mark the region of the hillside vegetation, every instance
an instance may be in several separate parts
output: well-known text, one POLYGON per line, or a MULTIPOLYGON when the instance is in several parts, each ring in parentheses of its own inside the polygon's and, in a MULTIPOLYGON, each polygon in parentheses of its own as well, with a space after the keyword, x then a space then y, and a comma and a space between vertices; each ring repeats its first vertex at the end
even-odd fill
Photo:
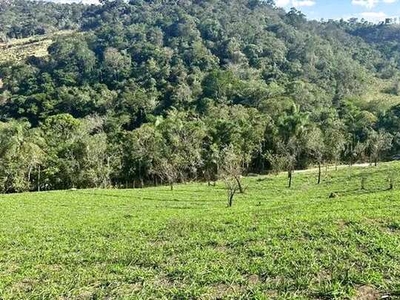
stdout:
POLYGON ((400 114, 399 51, 396 40, 398 28, 357 22, 335 21, 324 22, 308 21, 300 11, 293 9, 287 12, 275 6, 274 2, 253 0, 103 1, 101 5, 63 5, 26 1, 10 1, 1 2, 0 15, 4 40, 42 36, 38 44, 16 46, 12 52, 15 59, 5 58, 11 54, 2 48, 0 103, 0 191, 9 193, 33 190, 99 187, 139 187, 163 183, 172 186, 177 183, 198 180, 211 182, 219 178, 239 178, 243 174, 285 170, 290 174, 293 169, 328 163, 367 161, 377 162, 399 155, 400 114), (68 29, 78 32, 54 38, 53 32, 68 29))
POLYGON ((82 17, 82 13, 87 9, 84 5, 75 3, 67 4, 63 4, 45 1, 7 0, 0 0, 0 43, 5 43, 13 39, 22 39, 31 37, 37 35, 47 35, 62 30, 75 30, 79 28, 82 17))
POLYGON ((316 186, 317 175, 315 171, 296 174, 297 180, 291 190, 286 189, 286 175, 246 178, 247 193, 239 196, 234 207, 227 209, 225 185, 220 182, 214 187, 203 184, 178 185, 172 193, 167 187, 130 190, 85 190, 0 196, 1 213, 0 218, 0 261, 1 269, 0 294, 2 299, 54 298, 81 299, 155 299, 238 299, 379 299, 384 296, 394 299, 400 295, 400 254, 399 250, 400 224, 400 191, 388 189, 388 175, 400 173, 399 162, 368 168, 341 168, 337 171, 324 172, 322 185, 316 186), (359 189, 362 177, 366 177, 365 190, 359 189), (333 191, 338 198, 328 198, 333 191))

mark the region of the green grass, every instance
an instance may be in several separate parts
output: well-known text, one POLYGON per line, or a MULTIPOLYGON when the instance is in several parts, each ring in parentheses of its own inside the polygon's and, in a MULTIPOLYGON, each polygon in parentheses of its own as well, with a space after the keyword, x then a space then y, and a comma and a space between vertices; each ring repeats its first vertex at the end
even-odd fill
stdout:
POLYGON ((66 36, 70 35, 75 32, 71 30, 62 30, 64 31, 59 31, 52 34, 39 36, 35 36, 27 38, 19 39, 14 39, 6 43, 0 43, 0 64, 10 62, 14 62, 16 63, 24 60, 28 57, 32 56, 37 57, 44 57, 48 55, 48 47, 52 44, 54 39, 58 36, 66 36))
POLYGON ((360 96, 357 102, 363 108, 368 110, 377 111, 382 111, 387 110, 396 105, 400 103, 400 96, 386 92, 395 86, 396 79, 382 79, 374 77, 369 83, 363 95, 360 96))
POLYGON ((387 191, 387 175, 400 171, 399 162, 364 169, 346 168, 324 174, 324 183, 317 187, 315 172, 295 174, 293 190, 286 189, 286 175, 246 178, 247 193, 236 197, 234 207, 226 208, 226 194, 221 183, 214 187, 209 187, 205 184, 178 185, 172 193, 168 187, 151 188, 140 190, 94 190, 51 192, 0 196, 0 299, 194 299, 238 298, 253 299, 343 299, 381 296, 390 294, 393 298, 400 294, 400 191, 387 191), (365 192, 359 189, 362 174, 369 174, 365 192), (333 199, 329 198, 330 192, 336 192, 340 197, 333 199))

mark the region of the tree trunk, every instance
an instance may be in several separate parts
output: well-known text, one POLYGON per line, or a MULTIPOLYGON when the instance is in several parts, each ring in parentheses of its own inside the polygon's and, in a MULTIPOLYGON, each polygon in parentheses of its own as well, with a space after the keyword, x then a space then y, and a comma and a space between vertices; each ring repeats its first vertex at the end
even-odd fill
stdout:
POLYGON ((322 183, 321 182, 321 164, 322 163, 318 162, 318 184, 322 183))
POLYGON ((170 184, 170 190, 173 191, 174 189, 174 185, 172 181, 170 184))
POLYGON ((288 184, 288 188, 291 188, 292 186, 292 176, 293 178, 292 170, 289 170, 288 173, 288 181, 289 179, 288 184))
POLYGON ((30 183, 31 179, 32 166, 31 168, 31 165, 28 169, 28 173, 27 180, 28 178, 28 183, 30 183))
POLYGON ((40 191, 40 187, 41 173, 41 168, 39 165, 38 170, 38 182, 37 185, 38 183, 37 189, 39 193, 40 191))
POLYGON ((235 177, 235 179, 237 183, 239 190, 239 191, 242 195, 244 193, 244 189, 243 188, 239 177, 235 177))
POLYGON ((361 179, 361 190, 365 190, 366 177, 363 176, 361 179))
POLYGON ((228 197, 228 203, 229 207, 232 207, 233 203, 234 192, 232 191, 230 191, 228 197))

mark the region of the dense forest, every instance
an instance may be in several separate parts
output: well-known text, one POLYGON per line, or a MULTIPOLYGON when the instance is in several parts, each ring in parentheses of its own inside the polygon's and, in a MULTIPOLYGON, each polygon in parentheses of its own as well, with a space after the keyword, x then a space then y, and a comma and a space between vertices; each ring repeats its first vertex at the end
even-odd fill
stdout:
POLYGON ((51 33, 60 30, 72 29, 76 30, 80 28, 83 13, 87 8, 81 4, 72 4, 66 5, 49 2, 38 2, 22 0, 0 0, 0 42, 6 42, 11 39, 16 38, 24 38, 36 35, 41 35, 51 33))
POLYGON ((28 57, 21 62, 7 62, 0 66, 0 192, 97 187, 141 187, 146 185, 167 184, 196 180, 212 181, 225 176, 239 177, 245 174, 287 170, 291 182, 293 169, 329 163, 368 161, 375 162, 396 156, 400 148, 399 132, 400 128, 400 27, 354 21, 310 21, 297 9, 286 11, 276 7, 273 1, 249 0, 161 0, 101 1, 101 5, 61 4, 20 0, 0 1, 0 41, 6 43, 14 39, 47 34, 65 29, 71 30, 71 34, 54 39, 45 57, 28 57))

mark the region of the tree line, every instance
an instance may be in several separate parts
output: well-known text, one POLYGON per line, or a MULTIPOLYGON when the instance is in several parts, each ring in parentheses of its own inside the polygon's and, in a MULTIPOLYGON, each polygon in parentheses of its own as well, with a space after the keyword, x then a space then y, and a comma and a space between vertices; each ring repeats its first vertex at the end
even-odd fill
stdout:
POLYGON ((242 106, 213 106, 209 107, 205 117, 193 111, 169 110, 165 117, 160 116, 132 131, 126 131, 121 127, 117 128, 106 118, 98 116, 90 116, 83 119, 77 119, 68 114, 60 114, 47 118, 45 122, 37 127, 32 127, 28 122, 21 120, 0 123, 0 190, 7 193, 34 190, 65 189, 72 188, 143 187, 147 185, 167 184, 173 189, 174 184, 196 180, 206 181, 210 184, 221 178, 233 180, 238 189, 242 190, 240 177, 251 172, 264 173, 269 170, 276 171, 287 170, 289 181, 287 185, 291 186, 295 168, 313 165, 319 166, 318 184, 321 183, 321 166, 326 163, 337 164, 344 161, 351 164, 360 161, 369 161, 376 164, 393 146, 394 136, 385 131, 366 128, 364 141, 355 142, 353 134, 347 132, 346 125, 332 115, 318 123, 311 121, 308 115, 300 112, 295 105, 289 112, 275 120, 253 108, 246 108, 242 106))
MULTIPOLYGON (((30 57, 19 63, 6 63, 0 66, 0 77, 3 84, 0 90, 0 191, 9 193, 36 190, 100 187, 140 187, 148 185, 167 184, 173 189, 175 183, 196 180, 211 182, 222 178, 233 193, 244 189, 240 180, 242 174, 288 171, 288 187, 295 180, 293 170, 311 165, 321 166, 327 163, 370 161, 374 163, 397 154, 400 106, 387 104, 377 105, 364 100, 370 85, 379 82, 396 89, 399 68, 376 43, 360 36, 360 28, 374 28, 371 24, 336 21, 322 22, 308 21, 300 11, 293 9, 288 12, 276 7, 273 1, 242 0, 106 1, 99 5, 60 6, 28 1, 16 2, 20 7, 45 6, 44 14, 49 17, 53 15, 52 7, 75 10, 71 23, 79 32, 55 39, 45 58, 30 57), (73 19, 82 15, 79 22, 73 19)), ((7 21, 16 5, 1 6, 0 17, 7 21)), ((386 51, 397 53, 396 47, 386 51)), ((33 15, 28 19, 41 21, 33 15)), ((317 182, 321 182, 320 171, 317 182)))

